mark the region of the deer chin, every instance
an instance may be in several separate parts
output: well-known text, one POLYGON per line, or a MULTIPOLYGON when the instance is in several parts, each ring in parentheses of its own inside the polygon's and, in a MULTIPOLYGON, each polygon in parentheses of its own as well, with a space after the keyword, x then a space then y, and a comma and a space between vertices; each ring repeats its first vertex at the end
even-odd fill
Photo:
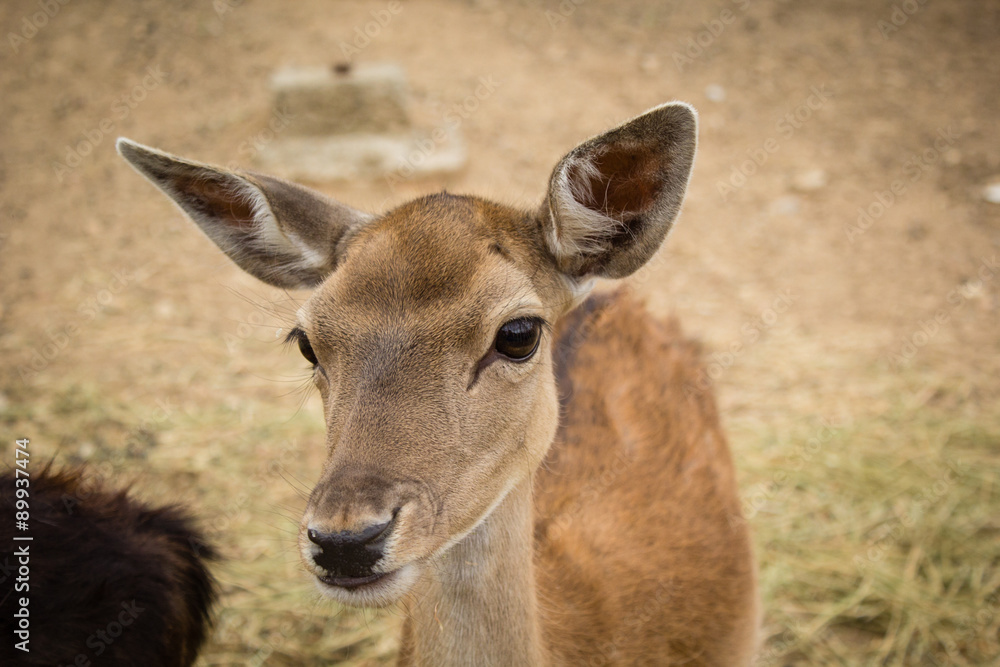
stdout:
POLYGON ((353 578, 334 577, 314 572, 317 588, 323 596, 330 598, 343 605, 354 607, 363 607, 374 608, 390 606, 399 601, 412 587, 419 577, 420 569, 416 563, 410 563, 390 572, 376 574, 369 577, 353 578))

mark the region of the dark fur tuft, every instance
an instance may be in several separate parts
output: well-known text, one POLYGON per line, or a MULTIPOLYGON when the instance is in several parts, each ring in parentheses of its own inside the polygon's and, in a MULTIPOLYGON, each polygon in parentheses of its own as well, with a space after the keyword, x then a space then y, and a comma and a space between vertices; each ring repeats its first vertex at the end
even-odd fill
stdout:
POLYGON ((145 667, 179 667, 193 664, 211 626, 210 609, 216 598, 216 586, 206 564, 218 557, 180 506, 151 507, 130 497, 127 490, 107 489, 87 478, 84 469, 56 470, 50 465, 31 475, 28 498, 30 519, 28 532, 15 531, 15 473, 11 471, 0 476, 0 665, 141 665, 145 667), (15 613, 23 596, 29 598, 30 653, 15 649, 15 613), (14 590, 19 564, 14 549, 29 546, 29 591, 14 590), (32 536, 32 541, 13 541, 15 535, 32 536))

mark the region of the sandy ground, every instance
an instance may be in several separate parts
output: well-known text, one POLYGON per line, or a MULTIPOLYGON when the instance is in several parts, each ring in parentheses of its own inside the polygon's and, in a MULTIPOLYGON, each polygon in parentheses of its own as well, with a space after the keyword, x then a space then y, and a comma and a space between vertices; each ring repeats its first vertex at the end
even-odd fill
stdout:
MULTIPOLYGON (((383 180, 312 184, 360 208, 377 209, 444 187, 530 206, 540 203, 550 170, 564 153, 583 139, 666 99, 685 99, 700 111, 700 149, 685 210, 666 247, 633 281, 657 313, 675 313, 706 346, 711 377, 731 432, 782 432, 821 418, 841 423, 874 420, 894 406, 974 421, 994 418, 1000 394, 1000 206, 985 199, 984 187, 1000 181, 1000 5, 989 1, 796 3, 776 0, 700 2, 407 2, 354 58, 401 63, 410 78, 415 114, 428 125, 438 124, 487 77, 497 85, 461 123, 471 159, 463 173, 387 186, 383 180)), ((273 341, 302 296, 269 289, 244 276, 114 154, 113 139, 120 134, 200 161, 253 165, 253 146, 271 116, 267 78, 279 65, 331 65, 386 2, 70 2, 42 22, 37 2, 3 3, 0 14, 0 278, 0 418, 6 451, 15 435, 33 437, 38 452, 71 460, 111 461, 116 475, 147 480, 150 495, 166 494, 193 503, 240 558, 254 559, 227 530, 253 523, 237 498, 251 490, 220 471, 252 474, 276 459, 289 474, 264 477, 263 490, 274 489, 278 529, 258 549, 282 552, 283 576, 305 592, 290 546, 294 518, 321 452, 318 402, 300 389, 303 364, 273 341)), ((752 443, 732 438, 738 465, 752 443)), ((226 572, 226 584, 238 588, 237 573, 226 572)))

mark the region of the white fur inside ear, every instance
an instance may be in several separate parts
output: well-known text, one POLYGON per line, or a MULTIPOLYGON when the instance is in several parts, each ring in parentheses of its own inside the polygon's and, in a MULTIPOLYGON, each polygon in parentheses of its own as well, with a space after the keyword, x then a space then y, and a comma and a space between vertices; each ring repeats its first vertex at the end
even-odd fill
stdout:
POLYGON ((598 254, 607 250, 609 246, 608 241, 623 226, 621 222, 603 212, 588 208, 581 201, 603 200, 603 195, 594 198, 592 183, 601 181, 599 169, 592 160, 580 157, 569 157, 563 161, 553 183, 550 204, 550 214, 554 223, 548 229, 547 240, 554 255, 559 260, 584 254, 598 254))
POLYGON ((311 246, 290 230, 281 228, 264 195, 255 187, 248 184, 247 188, 250 192, 250 202, 253 208, 255 234, 250 237, 258 250, 262 250, 274 255, 297 257, 297 260, 285 262, 283 266, 292 269, 301 269, 310 270, 322 268, 327 264, 328 258, 311 246))
POLYGON ((287 258, 271 268, 275 276, 287 270, 313 270, 326 266, 328 259, 293 233, 280 227, 274 214, 262 192, 249 182, 239 179, 230 184, 228 195, 250 206, 253 213, 253 234, 241 234, 233 231, 226 234, 226 244, 229 248, 228 252, 234 257, 256 253, 265 253, 276 258, 287 258))
POLYGON ((291 231, 285 231, 284 234, 301 255, 301 267, 309 269, 319 269, 327 264, 328 258, 324 256, 303 241, 291 231))

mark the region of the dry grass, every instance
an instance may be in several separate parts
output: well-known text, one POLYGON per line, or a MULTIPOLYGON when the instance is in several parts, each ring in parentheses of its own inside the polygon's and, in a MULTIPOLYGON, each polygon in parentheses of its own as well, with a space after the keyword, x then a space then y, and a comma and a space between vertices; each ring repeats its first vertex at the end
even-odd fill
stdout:
POLYGON ((846 665, 989 664, 1000 656, 997 633, 1000 626, 1000 551, 996 542, 1000 521, 1000 423, 979 425, 896 409, 876 420, 830 427, 825 423, 807 423, 791 434, 745 433, 760 443, 758 454, 744 457, 743 478, 746 511, 756 530, 769 639, 760 664, 846 665))
MULTIPOLYGON (((858 419, 807 419, 775 428, 736 418, 730 428, 741 471, 745 516, 755 530, 766 619, 766 640, 759 665, 985 665, 1000 658, 1000 545, 1000 419, 972 422, 929 410, 915 412, 901 402, 883 415, 858 419)), ((192 504, 228 560, 216 570, 224 591, 214 638, 201 659, 204 665, 390 664, 393 660, 400 621, 398 612, 362 612, 341 609, 320 600, 299 568, 294 543, 297 518, 321 457, 322 425, 311 401, 290 420, 286 408, 250 402, 237 409, 211 405, 171 416, 168 428, 154 413, 136 418, 128 406, 115 404, 93 387, 70 385, 30 409, 22 405, 3 414, 4 431, 35 434, 35 442, 60 443, 60 459, 86 458, 95 473, 124 484, 133 480, 137 491, 146 498, 181 500, 192 504), (253 424, 240 424, 240 409, 254 412, 253 424)))

